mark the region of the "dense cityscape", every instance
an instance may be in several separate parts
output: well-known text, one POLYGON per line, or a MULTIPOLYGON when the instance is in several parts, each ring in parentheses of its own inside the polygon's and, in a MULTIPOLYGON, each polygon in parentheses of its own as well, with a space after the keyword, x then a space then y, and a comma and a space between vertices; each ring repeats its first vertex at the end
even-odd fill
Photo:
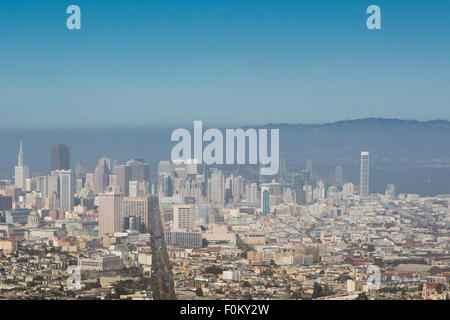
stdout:
POLYGON ((394 185, 387 185, 384 194, 372 193, 370 189, 371 154, 363 150, 360 154, 360 184, 345 181, 342 167, 337 166, 331 179, 320 177, 314 169, 312 161, 304 160, 302 169, 287 167, 282 158, 278 175, 261 177, 258 166, 244 165, 205 166, 194 159, 186 161, 160 161, 154 171, 144 159, 135 157, 128 161, 113 160, 105 156, 99 159, 93 171, 87 161, 76 161, 73 170, 68 146, 61 144, 49 147, 50 175, 31 175, 32 160, 26 158, 25 145, 20 142, 17 165, 13 170, 14 177, 0 181, 0 299, 124 299, 148 300, 159 299, 258 299, 415 300, 445 300, 449 298, 450 260, 449 249, 450 195, 437 195, 433 197, 398 193, 394 185))

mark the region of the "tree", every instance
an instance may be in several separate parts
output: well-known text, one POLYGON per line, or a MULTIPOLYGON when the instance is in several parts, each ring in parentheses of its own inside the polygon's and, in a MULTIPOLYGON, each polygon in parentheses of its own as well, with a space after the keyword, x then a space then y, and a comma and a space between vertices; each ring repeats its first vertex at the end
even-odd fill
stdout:
POLYGON ((305 294, 303 289, 301 288, 298 289, 292 293, 292 298, 297 300, 302 299, 303 299, 304 295, 305 294))
POLYGON ((197 296, 202 297, 204 296, 204 294, 201 287, 197 288, 195 292, 197 296))
POLYGON ((436 285, 436 290, 438 294, 439 294, 443 293, 446 288, 446 285, 442 283, 440 283, 436 285))
POLYGON ((313 288, 313 292, 312 296, 313 298, 317 298, 321 296, 322 296, 323 292, 323 288, 322 287, 319 283, 315 282, 313 288))
POLYGON ((210 266, 205 269, 204 273, 217 275, 223 272, 223 269, 217 266, 213 265, 214 266, 210 266))
POLYGON ((365 292, 361 293, 360 293, 356 299, 357 300, 368 300, 368 298, 365 292))
POLYGON ((273 275, 273 271, 271 269, 267 268, 261 273, 266 276, 271 276, 273 275))

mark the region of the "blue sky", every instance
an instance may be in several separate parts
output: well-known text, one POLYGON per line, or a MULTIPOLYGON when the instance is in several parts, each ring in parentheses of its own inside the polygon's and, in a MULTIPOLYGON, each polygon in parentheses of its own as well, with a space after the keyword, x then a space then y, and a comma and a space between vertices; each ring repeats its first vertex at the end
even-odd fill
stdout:
POLYGON ((207 126, 231 126, 286 122, 291 123, 317 123, 367 117, 382 117, 425 120, 450 118, 450 0, 393 1, 283 0, 222 0, 84 1, 0 0, 0 127, 88 127, 92 126, 191 125, 193 120, 203 120, 207 126), (366 9, 371 3, 381 6, 382 30, 372 32, 366 28, 366 9), (82 31, 66 30, 66 7, 75 3, 81 7, 82 31))

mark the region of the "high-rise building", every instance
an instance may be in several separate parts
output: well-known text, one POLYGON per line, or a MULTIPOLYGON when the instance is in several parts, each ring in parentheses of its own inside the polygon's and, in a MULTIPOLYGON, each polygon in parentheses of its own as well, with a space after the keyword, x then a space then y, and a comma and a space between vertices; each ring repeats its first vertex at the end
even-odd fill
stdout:
POLYGON ((36 177, 37 185, 37 191, 41 193, 43 198, 49 197, 48 196, 48 177, 46 176, 38 176, 40 177, 36 177))
POLYGON ((29 167, 25 166, 24 163, 23 145, 21 140, 20 144, 20 148, 18 156, 18 164, 15 168, 15 187, 21 189, 25 189, 25 182, 30 176, 30 171, 29 167))
POLYGON ((233 202, 236 203, 241 199, 242 195, 244 192, 244 180, 242 176, 236 176, 232 175, 231 180, 232 194, 233 198, 233 202))
POLYGON ((343 195, 344 199, 348 198, 352 196, 353 196, 354 192, 354 187, 353 183, 352 183, 348 182, 350 183, 345 183, 343 186, 343 195))
POLYGON ((195 217, 195 205, 193 204, 179 204, 173 206, 173 228, 181 228, 190 229, 194 227, 195 217))
POLYGON ((113 161, 109 158, 108 158, 104 155, 103 157, 98 160, 98 166, 101 166, 105 163, 108 168, 109 172, 112 172, 113 170, 113 161))
POLYGON ((257 202, 257 185, 256 183, 252 183, 252 184, 247 185, 247 189, 246 194, 247 198, 247 203, 256 204, 257 202))
POLYGON ((94 191, 98 194, 104 192, 109 184, 109 174, 110 172, 108 167, 106 161, 104 161, 96 167, 94 174, 94 191))
POLYGON ((369 152, 361 152, 360 174, 360 195, 363 196, 368 196, 369 194, 369 152))
POLYGON ((140 182, 143 181, 149 181, 150 175, 149 164, 145 163, 144 159, 140 158, 133 158, 133 159, 127 162, 127 163, 131 168, 131 180, 140 182))
POLYGON ((208 191, 209 201, 213 201, 216 204, 223 204, 224 202, 225 196, 224 177, 221 171, 217 169, 214 168, 211 173, 211 177, 209 181, 209 186, 208 191))
POLYGON ((342 167, 338 165, 335 169, 335 173, 334 182, 337 187, 341 187, 343 184, 343 176, 342 167))
POLYGON ((99 193, 99 235, 101 236, 121 231, 121 216, 122 194, 114 192, 99 193))
POLYGON ((270 191, 269 186, 265 185, 262 185, 261 188, 261 211, 262 215, 266 215, 269 213, 270 209, 269 200, 270 202, 269 196, 270 198, 270 191))
POLYGON ((119 185, 121 191, 124 196, 129 196, 129 183, 131 179, 131 166, 127 165, 120 165, 115 167, 115 171, 118 178, 118 187, 119 185))
POLYGON ((86 174, 88 173, 90 169, 89 162, 87 161, 77 161, 77 162, 75 166, 75 176, 77 180, 80 179, 84 179, 86 178, 86 174))
POLYGON ((307 160, 306 162, 306 166, 305 168, 307 172, 308 172, 310 177, 312 177, 313 173, 313 165, 312 160, 307 160))
POLYGON ((6 196, 0 195, 0 211, 12 210, 12 197, 10 196, 6 196))
POLYGON ((64 144, 58 144, 54 146, 53 146, 51 150, 51 170, 69 170, 70 168, 70 151, 69 147, 64 144))
POLYGON ((60 181, 59 176, 57 173, 57 171, 53 171, 51 176, 47 176, 47 197, 52 196, 54 193, 59 200, 60 190, 60 181))
POLYGON ((167 161, 160 161, 158 164, 158 176, 167 175, 173 175, 173 170, 171 162, 167 161))
POLYGON ((85 188, 94 189, 94 173, 90 172, 88 172, 87 174, 86 172, 85 188))
POLYGON ((131 224, 129 219, 135 219, 137 226, 136 230, 141 232, 146 233, 150 232, 149 217, 149 197, 124 197, 122 203, 121 212, 121 216, 122 230, 129 229, 131 224))
POLYGON ((75 187, 74 178, 71 170, 57 170, 59 177, 60 190, 59 203, 61 209, 65 211, 69 211, 73 210, 74 206, 74 191, 75 187))
POLYGON ((171 197, 173 194, 173 177, 165 174, 163 174, 163 175, 159 177, 159 191, 163 197, 171 197))
POLYGON ((140 193, 139 188, 139 182, 137 181, 129 181, 129 196, 132 197, 138 197, 140 193))
POLYGON ((389 199, 394 200, 396 197, 395 185, 391 184, 388 184, 385 191, 385 197, 386 195, 389 199))
POLYGON ((115 174, 110 174, 109 177, 109 185, 107 186, 112 186, 117 187, 116 190, 118 190, 123 194, 122 190, 120 189, 118 181, 118 176, 115 174))

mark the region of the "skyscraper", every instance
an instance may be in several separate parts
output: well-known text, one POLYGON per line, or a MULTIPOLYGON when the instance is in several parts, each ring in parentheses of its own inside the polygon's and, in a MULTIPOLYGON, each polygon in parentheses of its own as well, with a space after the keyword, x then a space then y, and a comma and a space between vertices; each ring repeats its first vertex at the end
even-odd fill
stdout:
POLYGON ((221 171, 215 168, 212 171, 210 180, 209 181, 209 191, 208 195, 209 197, 209 201, 213 201, 217 204, 223 204, 224 202, 225 196, 224 177, 221 171))
POLYGON ((105 155, 99 159, 98 162, 98 166, 102 166, 105 163, 108 168, 109 171, 112 172, 113 172, 113 165, 112 167, 113 161, 109 158, 105 156, 107 155, 105 155))
POLYGON ((129 196, 132 197, 138 197, 140 193, 139 188, 139 182, 137 181, 129 181, 129 196))
POLYGON ((306 171, 310 172, 309 173, 309 176, 312 177, 313 168, 313 164, 311 160, 307 160, 306 163, 306 171))
POLYGON ((127 163, 131 168, 131 180, 140 182, 143 181, 149 181, 150 176, 149 165, 148 163, 145 163, 144 159, 140 158, 133 158, 133 159, 127 162, 127 163))
POLYGON ((338 165, 337 167, 336 165, 335 171, 334 182, 337 187, 341 187, 343 184, 343 178, 342 167, 338 165))
POLYGON ((131 166, 127 165, 120 165, 115 167, 115 171, 118 178, 118 186, 120 187, 121 191, 124 196, 128 196, 129 194, 129 183, 131 179, 131 166))
POLYGON ((360 176, 360 195, 363 196, 368 196, 369 194, 369 152, 361 152, 360 176))
POLYGON ((21 140, 20 145, 20 147, 18 157, 18 164, 15 168, 15 187, 17 188, 24 189, 25 187, 25 182, 30 176, 30 171, 29 167, 25 166, 24 163, 23 145, 21 140))
POLYGON ((70 168, 70 151, 69 147, 64 144, 58 144, 54 146, 53 146, 51 150, 51 170, 69 170, 70 168))
POLYGON ((117 232, 121 232, 121 214, 122 196, 120 193, 112 192, 107 192, 99 194, 99 232, 100 236, 117 232))
POLYGON ((57 172, 59 176, 60 184, 60 199, 59 204, 61 209, 65 211, 69 211, 73 210, 74 206, 74 188, 75 190, 74 178, 71 170, 58 170, 57 172))
POLYGON ((261 188, 261 212, 263 215, 267 215, 268 214, 270 209, 269 202, 270 199, 269 198, 270 195, 269 186, 265 185, 262 185, 261 188))
POLYGON ((86 175, 89 171, 90 170, 88 161, 83 161, 77 161, 77 162, 75 166, 75 175, 76 179, 85 179, 86 175))
POLYGON ((246 194, 247 198, 247 203, 256 204, 257 202, 257 185, 256 183, 252 183, 252 184, 247 185, 247 190, 246 194))
POLYGON ((109 176, 110 172, 108 167, 106 161, 102 161, 96 168, 94 174, 94 191, 98 194, 104 192, 109 184, 109 176))

